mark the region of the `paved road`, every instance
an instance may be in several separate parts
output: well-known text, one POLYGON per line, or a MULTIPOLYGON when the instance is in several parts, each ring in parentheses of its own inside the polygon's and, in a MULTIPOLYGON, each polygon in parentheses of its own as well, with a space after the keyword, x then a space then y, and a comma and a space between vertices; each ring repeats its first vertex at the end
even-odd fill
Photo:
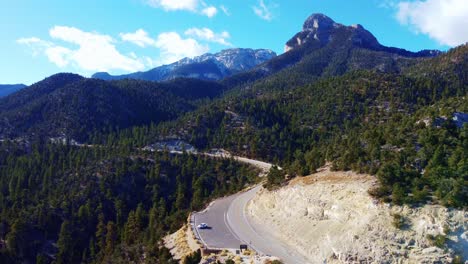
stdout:
POLYGON ((234 198, 227 212, 227 221, 234 233, 256 251, 261 254, 279 257, 284 263, 309 263, 309 261, 293 249, 290 248, 283 244, 271 235, 271 230, 269 230, 262 225, 256 223, 249 218, 246 209, 247 204, 256 194, 260 190, 261 186, 257 186, 257 187, 234 198))
POLYGON ((248 191, 214 201, 204 212, 196 213, 194 215, 195 226, 203 222, 207 223, 213 229, 202 230, 198 230, 202 242, 210 248, 227 248, 234 249, 239 248, 240 243, 248 245, 260 254, 279 257, 285 263, 309 263, 303 256, 284 245, 272 236, 266 228, 251 221, 245 212, 247 203, 254 197, 256 193, 260 190, 261 186, 258 186, 248 191))
POLYGON ((194 232, 208 248, 219 248, 238 249, 241 242, 230 229, 226 221, 226 216, 228 209, 232 202, 239 194, 237 194, 225 198, 219 199, 212 203, 208 208, 201 212, 192 213, 195 228, 194 232), (198 229, 195 227, 201 223, 205 223, 211 228, 207 229, 198 229))

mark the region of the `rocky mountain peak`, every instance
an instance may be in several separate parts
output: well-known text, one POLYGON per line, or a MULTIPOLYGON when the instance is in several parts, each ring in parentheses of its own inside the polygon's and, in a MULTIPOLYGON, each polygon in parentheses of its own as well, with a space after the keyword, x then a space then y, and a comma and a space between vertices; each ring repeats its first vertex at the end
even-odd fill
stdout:
POLYGON ((325 29, 329 29, 333 27, 338 24, 333 20, 329 17, 325 15, 320 13, 315 13, 317 14, 313 14, 307 18, 308 19, 304 22, 303 29, 304 31, 311 30, 325 29))
POLYGON ((325 45, 334 39, 343 39, 339 36, 349 35, 345 39, 351 40, 353 44, 361 47, 378 49, 380 45, 376 38, 360 24, 348 26, 338 23, 326 15, 318 13, 319 14, 313 14, 306 19, 303 26, 303 30, 295 35, 295 36, 286 43, 285 51, 288 51, 309 42, 316 42, 322 46, 325 45))

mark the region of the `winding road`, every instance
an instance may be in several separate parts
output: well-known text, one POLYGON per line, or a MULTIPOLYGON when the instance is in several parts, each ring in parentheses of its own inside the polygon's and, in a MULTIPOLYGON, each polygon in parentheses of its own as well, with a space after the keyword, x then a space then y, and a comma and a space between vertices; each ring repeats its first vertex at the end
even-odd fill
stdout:
MULTIPOLYGON (((270 230, 263 226, 252 221, 246 211, 248 202, 253 198, 262 187, 257 185, 250 190, 220 199, 213 202, 203 211, 193 213, 192 217, 194 232, 198 238, 207 248, 214 249, 239 249, 240 244, 245 244, 260 254, 274 256, 279 258, 285 263, 308 263, 310 262, 295 250, 282 243, 272 236, 270 230), (195 227, 201 223, 207 223, 210 229, 198 229, 195 227)), ((272 165, 262 162, 245 159, 243 161, 255 165, 255 163, 262 165, 262 170, 272 165)))

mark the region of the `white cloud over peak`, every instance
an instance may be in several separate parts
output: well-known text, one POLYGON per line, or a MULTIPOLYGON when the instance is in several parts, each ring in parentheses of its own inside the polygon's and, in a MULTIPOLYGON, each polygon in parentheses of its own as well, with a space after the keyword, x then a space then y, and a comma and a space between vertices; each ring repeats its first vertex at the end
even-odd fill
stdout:
POLYGON ((191 28, 185 31, 185 35, 195 37, 198 39, 216 43, 226 46, 231 46, 233 45, 227 41, 229 40, 230 36, 229 32, 225 31, 218 33, 213 32, 211 29, 207 28, 191 28))
POLYGON ((455 46, 468 42, 468 5, 466 0, 430 0, 422 1, 418 0, 413 2, 403 1, 396 4, 397 12, 397 19, 401 24, 410 26, 416 32, 426 34, 433 39, 444 45, 455 46))
POLYGON ((252 7, 253 10, 256 15, 262 19, 268 21, 270 21, 274 18, 273 13, 271 9, 277 6, 275 5, 277 4, 271 5, 269 5, 265 4, 264 0, 258 0, 258 5, 252 7))
POLYGON ((156 41, 149 37, 148 33, 142 29, 138 29, 136 32, 132 33, 120 33, 120 38, 124 41, 130 42, 138 46, 143 47, 150 46, 154 46, 156 41))
POLYGON ((33 51, 33 55, 37 55, 41 53, 45 54, 49 60, 51 62, 62 68, 71 64, 79 69, 87 71, 107 71, 114 70, 135 71, 143 69, 145 65, 139 60, 122 54, 115 48, 114 41, 109 35, 103 35, 93 32, 86 32, 74 27, 56 26, 49 30, 49 35, 54 39, 78 46, 75 48, 70 48, 51 42, 42 40, 38 38, 22 38, 17 40, 18 43, 29 46, 33 51))
POLYGON ((49 60, 61 68, 65 67, 69 65, 71 60, 69 59, 70 57, 73 53, 73 51, 67 48, 59 46, 51 46, 45 50, 45 52, 49 60))
POLYGON ((201 55, 208 52, 210 48, 206 45, 199 44, 195 39, 189 38, 185 39, 181 37, 178 33, 174 32, 166 32, 160 34, 157 39, 155 45, 159 48, 161 53, 159 61, 160 64, 167 64, 175 62, 186 57, 193 57, 201 55))

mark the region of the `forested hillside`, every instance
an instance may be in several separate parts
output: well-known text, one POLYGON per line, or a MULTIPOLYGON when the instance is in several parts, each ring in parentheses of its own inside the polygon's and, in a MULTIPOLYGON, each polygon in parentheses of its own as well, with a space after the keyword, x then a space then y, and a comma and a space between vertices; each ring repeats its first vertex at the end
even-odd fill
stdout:
POLYGON ((169 232, 177 230, 187 218, 189 211, 201 209, 211 199, 238 191, 248 184, 254 182, 257 172, 253 169, 230 160, 219 160, 198 156, 183 155, 175 156, 165 153, 141 153, 122 148, 111 148, 104 146, 92 148, 81 148, 58 145, 34 145, 27 151, 10 142, 2 142, 0 146, 0 238, 0 263, 49 263, 53 260, 57 263, 127 263, 131 261, 141 262, 144 255, 147 263, 173 263, 167 249, 161 248, 160 239, 169 232))
POLYGON ((216 97, 223 92, 223 87, 216 83, 192 79, 179 79, 164 83, 158 83, 133 80, 125 80, 109 82, 95 79, 88 79, 74 74, 57 74, 16 93, 0 100, 0 138, 33 137, 64 137, 80 141, 86 140, 95 133, 109 132, 137 125, 146 125, 175 119, 181 114, 195 109, 200 100, 216 97))
POLYGON ((418 64, 403 74, 360 71, 349 73, 339 77, 324 78, 307 85, 295 86, 295 71, 279 73, 289 84, 285 86, 276 86, 276 76, 258 82, 246 89, 233 91, 227 96, 184 116, 175 122, 165 123, 154 129, 144 128, 120 134, 126 140, 130 140, 131 144, 146 144, 165 136, 177 136, 185 139, 199 148, 221 147, 252 157, 278 162, 287 167, 289 175, 306 175, 329 161, 333 163, 335 169, 360 171, 379 175, 383 187, 375 194, 384 197, 396 197, 394 190, 403 194, 425 190, 421 196, 413 195, 403 199, 409 201, 423 201, 434 191, 446 205, 466 206, 467 197, 466 172, 467 157, 466 125, 455 123, 453 119, 457 113, 468 113, 468 104, 466 100, 468 78, 465 70, 468 66, 468 50, 466 44, 438 57, 418 64), (434 167, 440 167, 439 172, 434 172, 434 167))

